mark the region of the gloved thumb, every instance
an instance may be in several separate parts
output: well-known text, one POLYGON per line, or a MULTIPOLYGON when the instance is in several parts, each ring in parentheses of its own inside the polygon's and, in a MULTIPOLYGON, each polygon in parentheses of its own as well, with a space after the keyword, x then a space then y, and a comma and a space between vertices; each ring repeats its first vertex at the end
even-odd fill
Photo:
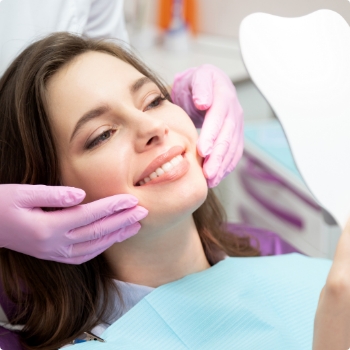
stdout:
POLYGON ((69 207, 77 205, 82 202, 86 195, 84 191, 80 189, 72 187, 56 186, 32 185, 18 185, 19 187, 16 192, 15 201, 17 206, 24 208, 47 207, 69 207))
POLYGON ((192 98, 195 105, 197 109, 202 110, 207 110, 212 105, 213 101, 213 88, 214 84, 213 81, 212 70, 210 69, 211 65, 202 65, 195 70, 193 74, 192 83, 192 98))

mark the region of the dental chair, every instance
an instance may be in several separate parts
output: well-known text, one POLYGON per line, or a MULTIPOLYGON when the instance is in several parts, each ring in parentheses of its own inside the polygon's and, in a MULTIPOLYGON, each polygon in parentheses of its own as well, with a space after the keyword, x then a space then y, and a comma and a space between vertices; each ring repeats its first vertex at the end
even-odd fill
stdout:
POLYGON ((20 343, 17 335, 13 332, 6 329, 7 328, 0 327, 0 348, 4 350, 6 349, 15 350, 24 350, 20 343))
MULTIPOLYGON (((0 349, 5 350, 24 350, 19 341, 18 335, 14 332, 0 326, 0 349)), ((0 304, 4 313, 8 317, 14 314, 15 310, 15 305, 9 301, 7 297, 4 292, 2 284, 0 282, 0 304)))
MULTIPOLYGON (((263 229, 256 228, 242 224, 229 223, 227 227, 230 232, 234 232, 239 235, 247 234, 256 239, 259 245, 262 256, 284 254, 298 251, 280 238, 277 234, 263 229)), ((0 350, 24 350, 19 341, 19 338, 15 331, 12 331, 0 326, 0 350)), ((9 301, 4 292, 1 283, 0 286, 0 303, 4 312, 8 318, 15 313, 15 306, 9 301)))

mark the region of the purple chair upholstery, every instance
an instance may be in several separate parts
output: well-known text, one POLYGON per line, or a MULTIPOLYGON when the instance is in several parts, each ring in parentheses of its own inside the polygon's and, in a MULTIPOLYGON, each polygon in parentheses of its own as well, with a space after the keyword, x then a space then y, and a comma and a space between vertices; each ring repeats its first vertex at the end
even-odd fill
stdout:
MULTIPOLYGON (((281 239, 277 234, 263 229, 259 229, 245 224, 234 224, 232 223, 227 225, 227 229, 231 232, 241 235, 247 234, 256 238, 259 243, 260 250, 262 256, 271 255, 278 255, 299 251, 281 239)), ((2 327, 0 327, 0 348, 3 350, 24 350, 19 341, 19 338, 17 334, 2 327)), ((0 284, 0 303, 6 315, 11 315, 15 310, 15 306, 5 296, 2 286, 0 284)))
MULTIPOLYGON (((288 243, 284 241, 281 237, 274 233, 265 229, 261 229, 245 224, 239 224, 229 223, 227 226, 228 231, 235 233, 239 235, 249 235, 257 239, 262 256, 273 255, 278 255, 290 253, 294 252, 301 253, 299 251, 288 243)), ((254 244, 254 240, 252 243, 254 244)))
MULTIPOLYGON (((24 350, 20 343, 18 335, 16 333, 5 328, 0 326, 0 348, 3 350, 24 350)), ((4 292, 2 284, 0 282, 0 303, 2 308, 7 316, 13 315, 15 311, 15 305, 11 302, 9 301, 4 292)))
POLYGON ((8 330, 2 327, 0 327, 0 348, 3 350, 24 350, 19 341, 19 337, 18 336, 15 332, 11 331, 8 330))

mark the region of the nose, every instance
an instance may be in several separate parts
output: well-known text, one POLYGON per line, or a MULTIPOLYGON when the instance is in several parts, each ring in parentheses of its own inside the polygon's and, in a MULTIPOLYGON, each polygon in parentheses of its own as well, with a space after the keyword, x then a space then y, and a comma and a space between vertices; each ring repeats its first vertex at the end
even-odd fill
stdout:
POLYGON ((169 128, 167 124, 163 120, 149 116, 144 116, 141 121, 139 121, 137 129, 136 138, 136 152, 143 152, 154 147, 155 146, 160 145, 164 142, 166 138, 169 133, 169 128))

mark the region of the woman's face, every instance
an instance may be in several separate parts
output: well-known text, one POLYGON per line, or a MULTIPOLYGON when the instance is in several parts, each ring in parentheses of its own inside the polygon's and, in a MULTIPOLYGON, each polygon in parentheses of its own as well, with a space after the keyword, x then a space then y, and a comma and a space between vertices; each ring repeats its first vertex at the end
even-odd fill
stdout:
POLYGON ((62 185, 82 188, 86 193, 85 203, 116 194, 131 194, 139 199, 139 204, 149 210, 149 215, 142 221, 143 225, 157 226, 163 223, 175 222, 185 215, 189 215, 203 203, 207 194, 207 184, 202 172, 202 160, 196 151, 197 132, 188 115, 179 107, 163 99, 159 87, 130 65, 110 55, 97 52, 89 52, 79 56, 55 74, 50 80, 47 86, 47 99, 48 111, 58 153, 62 185))

